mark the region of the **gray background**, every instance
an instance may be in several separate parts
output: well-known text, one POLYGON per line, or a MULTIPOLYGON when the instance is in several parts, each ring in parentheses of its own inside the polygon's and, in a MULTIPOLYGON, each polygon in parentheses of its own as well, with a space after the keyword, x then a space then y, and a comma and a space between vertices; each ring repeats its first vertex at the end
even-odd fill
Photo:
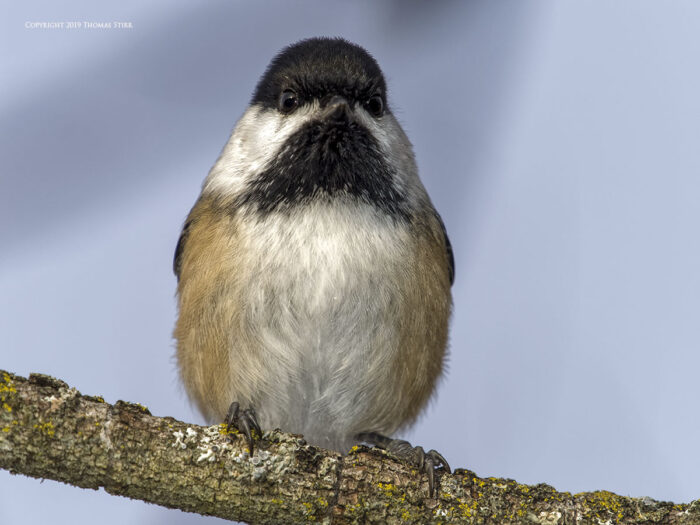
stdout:
MULTIPOLYGON (((175 314, 172 254, 183 219, 196 198, 200 184, 246 105, 257 79, 275 52, 300 37, 340 34, 373 52, 388 77, 390 102, 414 144, 422 177, 450 232, 457 263, 449 370, 434 401, 408 438, 443 452, 454 467, 468 467, 483 476, 504 476, 575 492, 603 488, 623 494, 686 501, 700 497, 698 347, 700 343, 699 155, 700 117, 700 3, 691 1, 479 2, 149 2, 5 2, 0 27, 0 367, 25 375, 34 370, 58 376, 85 393, 141 402, 155 414, 202 422, 186 402, 175 373, 171 332, 175 314), (132 22, 132 30, 48 30, 24 28, 27 21, 116 21, 132 22)), ((4 473, 0 471, 0 523, 186 523, 211 520, 106 495, 4 473)))

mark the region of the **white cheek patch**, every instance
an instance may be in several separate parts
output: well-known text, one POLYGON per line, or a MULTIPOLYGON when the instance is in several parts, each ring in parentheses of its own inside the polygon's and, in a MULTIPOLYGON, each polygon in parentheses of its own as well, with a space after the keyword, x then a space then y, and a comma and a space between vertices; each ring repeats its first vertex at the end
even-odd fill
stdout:
POLYGON ((316 104, 309 104, 301 107, 291 115, 284 115, 273 109, 263 108, 256 105, 250 107, 240 119, 217 161, 210 171, 204 183, 203 193, 214 193, 228 195, 235 195, 241 192, 251 176, 260 172, 274 160, 280 152, 288 138, 313 119, 317 109, 316 104))

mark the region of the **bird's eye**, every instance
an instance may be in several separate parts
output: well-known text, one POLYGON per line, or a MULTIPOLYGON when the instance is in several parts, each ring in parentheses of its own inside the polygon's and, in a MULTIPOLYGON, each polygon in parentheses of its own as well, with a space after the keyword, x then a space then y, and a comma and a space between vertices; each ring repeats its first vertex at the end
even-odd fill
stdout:
POLYGON ((297 95, 292 89, 287 89, 282 92, 279 99, 279 110, 284 113, 290 113, 296 109, 299 104, 299 100, 297 95))
POLYGON ((382 116, 384 112, 384 104, 381 95, 375 94, 366 101, 364 105, 365 109, 372 115, 377 118, 382 116))

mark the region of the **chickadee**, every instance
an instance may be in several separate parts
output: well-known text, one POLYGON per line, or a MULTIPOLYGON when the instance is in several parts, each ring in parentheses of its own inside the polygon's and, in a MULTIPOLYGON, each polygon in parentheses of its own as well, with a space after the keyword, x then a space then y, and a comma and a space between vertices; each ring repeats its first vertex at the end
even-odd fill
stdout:
POLYGON ((375 444, 419 465, 428 473, 432 495, 434 467, 449 467, 441 454, 386 437, 412 424, 431 396, 442 371, 446 352, 454 266, 451 246, 441 220, 419 179, 411 144, 387 104, 387 87, 379 65, 364 49, 342 39, 312 38, 286 47, 272 61, 256 87, 252 100, 203 184, 203 188, 184 225, 175 253, 174 270, 178 278, 179 315, 175 329, 178 367, 187 392, 209 422, 226 420, 245 432, 252 448, 251 429, 278 428, 304 435, 309 443, 343 452, 359 441, 375 444))

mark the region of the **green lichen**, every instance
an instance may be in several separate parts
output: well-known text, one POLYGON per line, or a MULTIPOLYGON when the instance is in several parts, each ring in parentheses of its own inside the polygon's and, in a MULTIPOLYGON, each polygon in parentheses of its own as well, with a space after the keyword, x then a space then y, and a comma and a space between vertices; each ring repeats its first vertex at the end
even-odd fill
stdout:
POLYGON ((220 423, 219 426, 218 431, 220 435, 236 435, 239 433, 237 429, 234 428, 236 427, 230 427, 225 423, 220 423))
POLYGON ((12 378, 9 373, 3 371, 3 381, 0 385, 0 392, 17 393, 13 383, 12 378))
POLYGON ((393 494, 396 489, 395 485, 390 483, 385 483, 379 482, 377 485, 385 494, 389 496, 393 496, 393 494))
POLYGON ((618 523, 624 518, 623 505, 624 502, 620 496, 608 491, 598 491, 585 495, 587 502, 592 508, 595 517, 602 520, 613 519, 613 523, 618 523))
MULTIPOLYGON (((405 503, 406 499, 405 493, 400 491, 394 484, 390 483, 385 483, 379 482, 377 485, 382 491, 386 497, 396 501, 401 504, 405 503)), ((386 505, 389 506, 388 502, 386 505)))
POLYGON ((54 426, 52 422, 48 421, 49 422, 42 422, 35 424, 33 428, 37 430, 41 433, 49 437, 53 437, 55 433, 54 426))
POLYGON ((308 521, 316 521, 315 510, 315 509, 312 503, 308 502, 301 502, 304 507, 304 513, 306 516, 308 521))
POLYGON ((470 503, 466 503, 464 500, 458 499, 459 503, 458 507, 462 516, 468 518, 476 515, 478 511, 478 507, 476 499, 470 503))
POLYGON ((2 376, 2 380, 0 383, 0 402, 3 409, 8 412, 12 412, 12 407, 6 402, 11 396, 17 392, 11 377, 9 373, 3 372, 2 376))
POLYGON ((358 518, 363 515, 365 506, 362 498, 354 505, 349 505, 345 507, 345 515, 351 518, 358 518))

